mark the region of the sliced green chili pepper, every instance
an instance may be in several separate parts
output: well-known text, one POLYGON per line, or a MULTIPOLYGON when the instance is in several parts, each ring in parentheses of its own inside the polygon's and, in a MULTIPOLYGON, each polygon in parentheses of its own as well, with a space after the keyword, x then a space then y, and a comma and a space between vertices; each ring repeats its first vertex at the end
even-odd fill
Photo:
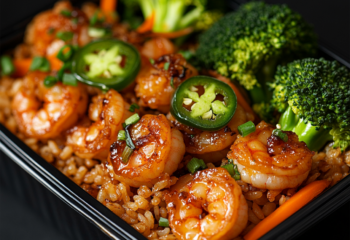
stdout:
POLYGON ((122 41, 111 39, 107 40, 99 40, 88 44, 75 53, 72 63, 72 69, 77 79, 83 83, 97 87, 103 90, 114 89, 119 91, 130 85, 134 80, 140 68, 140 64, 141 62, 139 53, 134 47, 122 41))
POLYGON ((230 86, 214 78, 203 76, 197 76, 186 80, 176 90, 172 99, 171 106, 171 113, 178 121, 186 125, 207 131, 214 131, 222 128, 226 126, 232 118, 235 112, 237 104, 237 98, 234 92, 230 86), (204 92, 200 94, 199 87, 203 88, 204 92))

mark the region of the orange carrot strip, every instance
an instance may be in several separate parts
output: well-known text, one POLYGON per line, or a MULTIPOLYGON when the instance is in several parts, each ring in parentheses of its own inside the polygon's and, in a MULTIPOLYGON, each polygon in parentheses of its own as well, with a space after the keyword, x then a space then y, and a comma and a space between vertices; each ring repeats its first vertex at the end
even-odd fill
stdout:
POLYGON ((55 70, 56 71, 60 70, 63 65, 63 62, 56 57, 57 53, 50 55, 47 56, 47 60, 50 62, 50 66, 51 70, 55 70))
POLYGON ((116 10, 117 0, 101 0, 100 3, 100 7, 103 12, 108 13, 112 12, 116 10))
POLYGON ((311 183, 300 190, 293 196, 276 210, 271 214, 259 223, 247 234, 244 237, 245 240, 254 240, 258 239, 266 233, 275 227, 297 211, 317 196, 327 187, 328 187, 329 183, 327 180, 320 180, 311 183))
POLYGON ((32 60, 32 58, 26 58, 24 59, 15 59, 14 58, 13 63, 15 67, 15 72, 11 75, 14 77, 22 77, 26 75, 29 70, 32 60))
POLYGON ((145 33, 151 31, 153 27, 155 16, 155 12, 153 11, 145 21, 138 27, 136 31, 139 33, 145 33))
POLYGON ((228 84, 234 91, 237 97, 237 102, 242 106, 244 110, 254 115, 255 117, 255 113, 252 109, 239 90, 229 79, 221 75, 214 71, 210 70, 209 69, 208 73, 219 80, 224 82, 228 84))
POLYGON ((151 32, 150 37, 162 37, 170 39, 181 37, 190 34, 193 30, 193 28, 189 27, 178 31, 166 33, 157 33, 159 32, 152 33, 151 32))

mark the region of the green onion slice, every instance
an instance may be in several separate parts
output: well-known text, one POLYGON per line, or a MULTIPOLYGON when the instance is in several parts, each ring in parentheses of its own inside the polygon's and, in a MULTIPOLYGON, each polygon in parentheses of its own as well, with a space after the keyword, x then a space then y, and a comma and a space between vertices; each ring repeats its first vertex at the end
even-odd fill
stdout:
POLYGON ((230 163, 228 164, 227 164, 223 166, 220 167, 227 169, 226 170, 228 171, 232 178, 236 179, 234 180, 239 180, 241 179, 240 174, 238 170, 237 165, 233 164, 234 163, 230 163))
POLYGON ((52 76, 47 76, 44 80, 44 86, 48 88, 49 88, 55 85, 58 81, 58 79, 56 77, 52 76))
POLYGON ((65 62, 69 60, 73 54, 73 50, 72 46, 68 45, 66 45, 61 48, 56 56, 59 59, 63 62, 65 62))
POLYGON ((155 63, 154 59, 149 59, 150 62, 153 66, 155 63))
POLYGON ((133 148, 132 150, 129 146, 125 146, 125 147, 122 154, 121 159, 122 157, 122 161, 125 165, 127 163, 129 159, 133 152, 133 148))
POLYGON ((6 56, 2 56, 1 59, 1 63, 2 75, 11 75, 15 70, 14 64, 13 63, 10 57, 6 56))
POLYGON ((276 136, 285 142, 289 141, 288 140, 288 135, 285 133, 280 129, 274 129, 272 133, 272 134, 276 136))
POLYGON ((40 71, 46 72, 50 71, 50 64, 48 60, 46 58, 37 56, 33 58, 30 68, 31 71, 39 70, 40 71))
POLYGON ((135 109, 140 109, 140 106, 138 104, 134 103, 130 105, 129 111, 131 112, 135 112, 135 109))
POLYGON ((136 124, 140 119, 139 115, 136 113, 130 117, 129 118, 125 120, 125 124, 127 125, 136 124))
POLYGON ((62 15, 66 17, 71 17, 71 11, 67 10, 63 10, 59 13, 62 15))
POLYGON ((64 72, 62 79, 63 84, 73 86, 77 86, 78 84, 77 85, 77 80, 73 74, 65 73, 64 72))
POLYGON ((129 126, 130 126, 132 125, 128 125, 125 127, 126 139, 127 140, 125 140, 128 147, 129 147, 134 150, 136 148, 129 133, 129 126))
POLYGON ((241 136, 245 137, 250 134, 254 132, 255 132, 256 129, 254 123, 251 121, 249 121, 243 124, 238 127, 238 130, 241 136))
POLYGON ((74 33, 69 31, 61 31, 56 33, 56 37, 64 41, 68 41, 72 39, 74 35, 74 33))
POLYGON ((169 68, 170 64, 171 63, 167 62, 163 64, 165 65, 163 67, 165 71, 166 69, 166 72, 169 68))
POLYGON ((205 163, 202 159, 194 158, 192 158, 187 164, 187 169, 193 174, 199 170, 201 169, 205 169, 207 167, 205 163))
POLYGON ((159 222, 159 226, 162 227, 169 227, 169 223, 168 219, 160 217, 159 222))
POLYGON ((118 138, 117 139, 121 141, 125 141, 126 139, 126 134, 125 130, 120 130, 118 133, 118 138))

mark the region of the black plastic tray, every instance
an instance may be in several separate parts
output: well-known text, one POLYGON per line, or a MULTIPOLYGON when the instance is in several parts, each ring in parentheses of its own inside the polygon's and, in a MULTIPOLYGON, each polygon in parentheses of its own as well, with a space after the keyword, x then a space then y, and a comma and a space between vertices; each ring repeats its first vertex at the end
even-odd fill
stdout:
MULTIPOLYGON (((38 155, 4 127, 0 124, 0 177, 0 184, 25 200, 44 216, 45 220, 52 223, 62 232, 72 239, 82 240, 89 239, 145 239, 144 237, 73 182, 65 176, 61 172, 38 155)), ((330 188, 261 238, 262 240, 273 239, 289 239, 297 237, 305 230, 343 205, 350 200, 350 178, 349 176, 330 188)), ((1 51, 9 48, 20 41, 24 29, 20 28, 13 32, 9 32, 6 37, 0 40, 1 51)), ((338 60, 349 68, 350 64, 325 47, 320 46, 321 54, 328 58, 338 60)), ((231 1, 232 9, 236 8, 242 1, 231 1)))

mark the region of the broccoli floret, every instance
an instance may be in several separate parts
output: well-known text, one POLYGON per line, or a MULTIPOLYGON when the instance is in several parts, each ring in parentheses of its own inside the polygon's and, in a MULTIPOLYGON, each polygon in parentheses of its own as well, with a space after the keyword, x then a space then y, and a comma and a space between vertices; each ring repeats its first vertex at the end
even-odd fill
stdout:
POLYGON ((322 148, 326 142, 334 140, 334 147, 340 147, 343 152, 350 144, 350 71, 345 67, 334 61, 329 61, 322 59, 309 59, 298 60, 291 63, 286 66, 279 66, 275 76, 275 81, 271 86, 273 90, 273 97, 271 101, 271 106, 276 110, 282 114, 279 120, 282 130, 295 132, 299 136, 299 140, 305 142, 310 149, 316 151, 322 148))
POLYGON ((221 11, 215 10, 211 10, 213 11, 206 11, 201 14, 199 18, 195 21, 194 26, 195 31, 204 31, 208 29, 223 16, 223 13, 221 11))
POLYGON ((277 64, 286 63, 296 59, 315 56, 317 50, 316 37, 313 30, 304 20, 301 16, 293 11, 285 5, 269 5, 262 2, 253 2, 242 5, 237 11, 224 16, 219 20, 199 38, 199 46, 196 53, 199 60, 205 68, 214 69, 221 74, 237 81, 249 91, 253 103, 269 102, 269 96, 265 82, 272 80, 277 64))
POLYGON ((137 1, 141 8, 145 20, 153 14, 155 17, 152 30, 154 32, 171 32, 183 29, 192 25, 201 15, 204 12, 207 1, 205 0, 132 0, 133 2, 137 1))

